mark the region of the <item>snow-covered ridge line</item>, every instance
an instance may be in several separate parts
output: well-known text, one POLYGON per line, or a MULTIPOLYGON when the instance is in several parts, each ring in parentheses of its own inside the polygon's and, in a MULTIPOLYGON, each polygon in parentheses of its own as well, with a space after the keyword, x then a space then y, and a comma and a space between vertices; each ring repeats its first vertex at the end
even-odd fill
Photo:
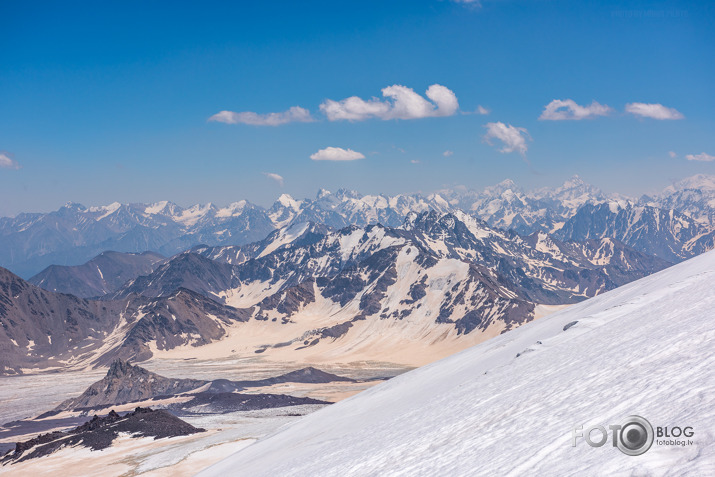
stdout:
MULTIPOLYGON (((261 240, 274 230, 304 222, 321 223, 337 229, 352 225, 361 226, 379 223, 391 227, 401 226, 409 215, 433 210, 440 213, 467 214, 493 227, 526 235, 536 232, 561 233, 564 229, 575 235, 600 226, 578 217, 579 211, 606 203, 608 212, 619 220, 638 221, 641 214, 630 211, 648 210, 647 215, 660 215, 660 210, 677 215, 671 221, 674 227, 691 229, 689 236, 654 252, 643 248, 652 246, 644 242, 639 250, 652 254, 667 253, 667 247, 676 248, 668 260, 685 258, 698 252, 680 252, 681 243, 715 229, 715 189, 711 188, 709 179, 695 178, 659 196, 634 198, 604 193, 575 176, 559 187, 526 192, 508 180, 479 192, 459 189, 439 191, 433 194, 367 195, 344 189, 333 192, 321 190, 314 199, 296 199, 284 193, 268 209, 241 200, 222 208, 210 203, 183 208, 167 200, 150 204, 114 204, 89 208, 72 203, 46 214, 24 213, 12 218, 0 218, 0 265, 28 278, 49 265, 77 265, 106 250, 137 252, 150 250, 169 256, 197 245, 240 245, 261 240), (692 190, 693 184, 702 188, 692 190), (675 223, 688 222, 687 226, 675 223)), ((627 223, 624 227, 637 230, 639 223, 627 223)), ((590 231, 601 239, 606 230, 590 231)), ((638 238, 631 244, 619 237, 614 237, 632 246, 638 238)), ((568 240, 579 238, 562 236, 568 240)), ((679 233, 668 230, 666 234, 679 233)))
MULTIPOLYGON (((522 196, 535 199, 560 198, 581 205, 586 201, 643 203, 644 200, 668 196, 680 191, 695 190, 706 192, 715 192, 715 175, 698 174, 668 186, 658 195, 651 197, 638 197, 615 193, 604 194, 597 188, 586 183, 577 174, 565 181, 561 186, 553 188, 545 187, 525 191, 509 178, 495 185, 486 187, 480 191, 462 188, 444 189, 428 194, 413 193, 392 195, 383 194, 375 195, 363 195, 354 190, 340 189, 334 193, 325 189, 320 189, 313 200, 308 198, 296 199, 286 193, 279 195, 272 207, 279 205, 298 211, 308 203, 315 202, 327 199, 335 205, 345 202, 360 203, 367 207, 378 209, 404 209, 407 199, 420 199, 426 203, 432 202, 442 207, 456 206, 463 198, 492 198, 505 195, 509 197, 522 196)), ((180 221, 189 222, 210 213, 218 217, 227 217, 240 215, 245 207, 266 209, 243 199, 221 208, 210 202, 183 207, 165 199, 151 204, 114 202, 110 204, 86 207, 80 203, 68 202, 62 208, 83 211, 103 218, 116 211, 122 206, 140 210, 143 215, 148 216, 160 215, 175 218, 180 221)), ((41 213, 21 213, 27 216, 44 215, 41 213)), ((9 216, 1 219, 11 219, 16 217, 9 216)), ((429 209, 418 210, 408 209, 419 212, 429 209)), ((474 206, 464 209, 474 210, 474 206)))

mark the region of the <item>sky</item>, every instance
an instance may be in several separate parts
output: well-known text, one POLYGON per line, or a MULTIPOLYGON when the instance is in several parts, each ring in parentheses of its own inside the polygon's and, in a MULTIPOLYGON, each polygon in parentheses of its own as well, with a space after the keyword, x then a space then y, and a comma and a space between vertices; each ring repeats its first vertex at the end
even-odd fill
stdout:
POLYGON ((299 198, 315 196, 318 189, 350 188, 365 193, 426 193, 457 186, 480 189, 509 177, 526 189, 558 185, 574 174, 606 191, 635 195, 657 192, 674 181, 698 173, 715 174, 715 4, 711 2, 581 2, 553 0, 410 1, 172 2, 139 1, 45 2, 0 0, 3 33, 0 37, 0 215, 53 210, 70 201, 86 205, 171 200, 182 206, 211 202, 222 205, 242 199, 266 206, 284 192, 299 198))

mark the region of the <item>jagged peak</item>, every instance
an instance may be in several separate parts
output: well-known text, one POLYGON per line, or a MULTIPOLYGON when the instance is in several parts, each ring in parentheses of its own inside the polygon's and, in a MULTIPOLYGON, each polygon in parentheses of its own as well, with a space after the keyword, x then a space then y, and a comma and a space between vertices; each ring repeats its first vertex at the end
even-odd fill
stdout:
POLYGON ((335 196, 340 199, 359 199, 362 197, 361 194, 354 190, 349 189, 345 188, 341 188, 336 191, 335 196))
POLYGON ((484 191, 485 194, 491 196, 497 195, 501 195, 508 191, 517 192, 521 192, 521 188, 512 180, 507 178, 496 184, 485 188, 484 191))
POLYGON ((664 195, 668 195, 679 191, 688 190, 700 190, 715 191, 715 175, 701 174, 695 174, 697 175, 690 176, 676 182, 670 186, 666 187, 663 192, 664 195))
POLYGON ((274 203, 282 205, 286 207, 295 208, 299 205, 299 201, 298 201, 289 194, 283 192, 277 199, 274 203))
POLYGON ((585 185, 589 185, 577 174, 574 174, 562 184, 562 189, 570 189, 580 187, 585 185))
POLYGON ((433 194, 431 194, 428 198, 432 204, 436 205, 440 207, 447 208, 449 207, 449 202, 441 195, 437 193, 433 194))
POLYGON ((188 211, 206 211, 215 208, 214 204, 211 202, 209 202, 205 204, 195 204, 184 210, 188 211))
POLYGON ((183 209, 174 203, 170 201, 166 200, 156 202, 149 204, 140 204, 144 206, 144 213, 148 215, 162 214, 165 215, 173 215, 180 212, 183 209))
POLYGON ((431 228, 438 224, 442 227, 454 228, 457 222, 461 222, 458 217, 451 213, 442 213, 433 209, 432 209, 407 217, 402 227, 407 230, 431 228))
POLYGON ((114 212, 121 208, 124 205, 119 202, 115 201, 107 205, 101 206, 94 206, 83 209, 93 213, 104 213, 105 216, 114 212))
POLYGON ((127 375, 129 375, 136 371, 141 370, 143 371, 144 369, 137 366, 132 366, 128 360, 117 359, 111 363, 106 376, 107 379, 117 378, 121 378, 127 375))
POLYGON ((239 215, 244 212, 244 210, 252 208, 252 204, 245 200, 241 200, 234 202, 230 203, 228 206, 216 209, 216 217, 230 217, 234 216, 239 215))
POLYGON ((317 193, 316 196, 316 200, 319 200, 329 196, 333 194, 328 190, 323 188, 320 188, 317 193))

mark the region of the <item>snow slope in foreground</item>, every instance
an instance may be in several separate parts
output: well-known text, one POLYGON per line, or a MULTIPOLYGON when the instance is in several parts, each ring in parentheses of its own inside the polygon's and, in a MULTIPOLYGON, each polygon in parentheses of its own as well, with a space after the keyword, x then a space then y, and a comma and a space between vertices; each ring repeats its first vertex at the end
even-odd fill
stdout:
POLYGON ((253 475, 280 476, 415 475, 585 475, 715 475, 715 252, 710 252, 666 270, 521 327, 445 359, 407 373, 304 418, 205 470, 200 476, 253 475), (648 452, 638 457, 627 456, 609 443, 599 448, 590 447, 581 439, 572 447, 572 427, 617 424, 633 413, 647 418, 653 426, 690 426, 694 429, 693 446, 654 445, 648 452), (579 322, 564 331, 565 324, 579 322))

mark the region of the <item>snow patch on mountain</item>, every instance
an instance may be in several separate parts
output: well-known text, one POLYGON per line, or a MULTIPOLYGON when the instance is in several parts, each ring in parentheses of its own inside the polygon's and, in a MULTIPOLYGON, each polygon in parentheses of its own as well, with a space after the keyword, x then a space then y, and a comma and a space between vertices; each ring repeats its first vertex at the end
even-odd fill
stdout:
POLYGON ((245 208, 248 204, 246 200, 242 200, 237 202, 232 203, 228 206, 223 208, 219 208, 216 212, 215 216, 221 218, 229 217, 233 217, 239 215, 245 208))

